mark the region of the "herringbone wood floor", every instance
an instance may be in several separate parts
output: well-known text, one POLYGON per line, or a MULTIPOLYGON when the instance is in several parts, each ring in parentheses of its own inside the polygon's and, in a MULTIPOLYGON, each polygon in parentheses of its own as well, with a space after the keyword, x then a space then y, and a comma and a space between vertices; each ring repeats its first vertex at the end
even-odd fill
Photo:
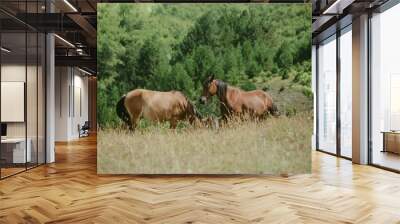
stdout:
POLYGON ((287 177, 259 176, 96 176, 96 141, 94 137, 67 144, 57 144, 57 163, 40 167, 10 178, 0 181, 0 223, 173 223, 382 223, 400 223, 400 175, 371 167, 354 165, 348 161, 317 152, 313 152, 313 173, 309 175, 302 175, 287 177))

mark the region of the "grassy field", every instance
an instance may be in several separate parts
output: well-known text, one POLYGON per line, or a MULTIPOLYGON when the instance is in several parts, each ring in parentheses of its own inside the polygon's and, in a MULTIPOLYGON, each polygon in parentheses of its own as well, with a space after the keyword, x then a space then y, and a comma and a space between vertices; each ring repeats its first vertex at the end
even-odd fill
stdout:
POLYGON ((98 174, 105 174, 244 174, 297 174, 310 172, 311 167, 311 151, 312 115, 308 113, 300 113, 290 117, 282 116, 277 118, 271 117, 263 121, 257 122, 251 121, 241 122, 237 121, 221 128, 189 127, 173 130, 161 126, 152 126, 131 132, 121 129, 103 129, 98 132, 98 174))

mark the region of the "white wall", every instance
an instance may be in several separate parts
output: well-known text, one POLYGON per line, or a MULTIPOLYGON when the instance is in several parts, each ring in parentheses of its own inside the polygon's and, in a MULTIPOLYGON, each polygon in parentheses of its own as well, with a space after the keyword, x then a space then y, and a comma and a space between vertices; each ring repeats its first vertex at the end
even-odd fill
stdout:
MULTIPOLYGON (((7 122, 7 137, 12 138, 23 138, 27 136, 31 143, 30 147, 32 152, 32 161, 35 162, 38 157, 40 163, 44 163, 45 155, 44 157, 45 143, 45 130, 44 101, 45 97, 44 95, 45 91, 44 86, 44 76, 41 66, 37 67, 37 66, 14 63, 4 63, 1 67, 2 82, 22 82, 26 83, 26 108, 24 104, 19 112, 27 115, 26 120, 19 122, 7 122)), ((6 110, 13 110, 13 108, 7 107, 0 108, 3 112, 7 111, 9 113, 16 113, 16 112, 6 110)), ((20 94, 24 94, 24 90, 20 90, 20 94)), ((2 95, 2 98, 7 98, 7 95, 2 95)))
POLYGON ((55 105, 56 126, 55 139, 57 141, 67 141, 79 138, 78 125, 83 125, 85 121, 88 121, 88 78, 81 72, 78 69, 70 67, 56 67, 56 82, 55 105), (81 105, 81 113, 80 110, 79 105, 81 105))
MULTIPOLYGON (((26 70, 25 63, 24 65, 12 64, 3 64, 1 67, 1 81, 16 81, 25 82, 25 78, 26 70)), ((11 122, 7 123, 7 136, 10 137, 25 137, 25 122, 11 122)), ((1 108, 1 110, 7 110, 7 108, 1 108)))
MULTIPOLYGON (((36 106, 37 108, 36 84, 37 80, 32 77, 36 77, 36 66, 27 66, 19 64, 3 64, 1 67, 1 82, 22 82, 26 83, 25 77, 26 75, 26 71, 28 72, 27 77, 28 77, 27 98, 27 112, 28 130, 35 130, 35 136, 36 134, 36 125, 37 121, 36 106)), ((8 137, 25 137, 25 122, 7 122, 8 126, 8 137)), ((10 108, 0 108, 3 110, 6 110, 10 108)), ((39 107, 43 106, 41 103, 39 107)), ((28 131, 28 138, 30 133, 28 131)), ((21 109, 24 110, 24 108, 21 109)))
POLYGON ((69 108, 69 104, 68 102, 69 98, 68 94, 69 90, 70 79, 69 74, 69 68, 65 67, 56 67, 55 70, 55 128, 55 141, 68 141, 69 124, 68 126, 69 108))

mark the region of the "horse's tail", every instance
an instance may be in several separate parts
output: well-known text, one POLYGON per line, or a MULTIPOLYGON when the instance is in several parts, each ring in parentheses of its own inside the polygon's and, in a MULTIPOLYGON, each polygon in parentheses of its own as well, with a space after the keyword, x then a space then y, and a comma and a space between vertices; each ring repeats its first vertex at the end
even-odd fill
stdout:
POLYGON ((130 122, 130 117, 128 112, 125 106, 125 101, 126 95, 125 95, 121 97, 121 98, 118 102, 116 106, 116 112, 119 118, 123 121, 129 126, 131 125, 130 122))
POLYGON ((273 116, 277 117, 280 116, 280 113, 277 106, 275 105, 277 104, 272 103, 272 108, 271 106, 270 112, 273 116))

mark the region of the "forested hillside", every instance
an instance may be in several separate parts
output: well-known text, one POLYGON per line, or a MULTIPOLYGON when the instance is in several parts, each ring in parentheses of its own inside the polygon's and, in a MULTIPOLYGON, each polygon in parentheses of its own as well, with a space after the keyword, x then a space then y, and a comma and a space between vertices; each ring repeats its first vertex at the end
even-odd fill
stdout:
MULTIPOLYGON (((136 88, 143 88, 162 91, 179 90, 184 92, 194 103, 200 95, 203 80, 212 73, 218 78, 246 90, 261 89, 271 92, 281 111, 287 114, 310 109, 312 105, 311 84, 311 8, 309 4, 98 4, 98 11, 98 116, 100 125, 117 124, 119 121, 115 113, 115 104, 124 93, 136 88)), ((201 113, 218 116, 218 109, 215 102, 207 106, 197 106, 201 113)))

